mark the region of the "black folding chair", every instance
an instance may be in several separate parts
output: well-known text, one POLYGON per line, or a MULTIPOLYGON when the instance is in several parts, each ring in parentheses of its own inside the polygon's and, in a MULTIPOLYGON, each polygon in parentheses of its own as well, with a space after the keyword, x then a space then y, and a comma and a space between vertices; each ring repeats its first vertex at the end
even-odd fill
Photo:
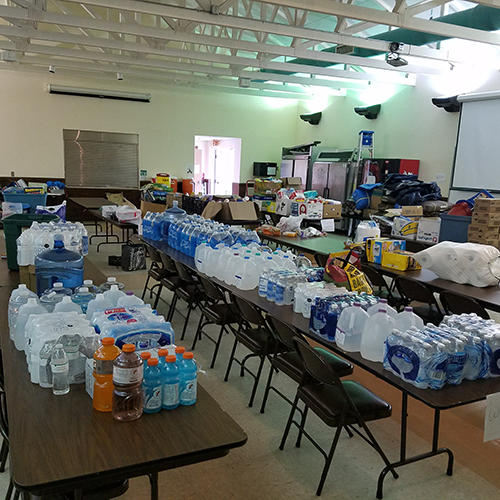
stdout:
POLYGON ((314 258, 319 267, 321 267, 325 268, 328 260, 329 255, 323 253, 317 252, 314 253, 314 258))
POLYGON ((440 292, 440 301, 444 309, 447 314, 467 314, 474 313, 484 319, 490 319, 490 317, 486 310, 473 298, 459 293, 447 290, 440 292))
MULTIPOLYGON (((272 384, 273 373, 280 371, 284 373, 297 383, 301 382, 305 374, 303 363, 293 344, 293 339, 300 335, 296 330, 272 316, 268 315, 267 320, 274 332, 278 341, 272 358, 268 378, 260 412, 264 413, 268 397, 271 390, 279 395, 291 405, 294 404, 288 397, 275 387, 272 384)), ((353 365, 349 362, 337 356, 330 351, 322 347, 313 348, 330 364, 334 367, 340 377, 342 377, 352 374, 353 370, 353 365)))
POLYGON ((433 294, 425 285, 414 279, 402 276, 398 276, 395 280, 395 285, 397 289, 404 301, 404 305, 407 306, 412 305, 414 313, 421 317, 425 323, 432 323, 437 325, 443 320, 443 314, 433 294), (413 302, 423 303, 425 305, 414 305, 413 302))
MULTIPOLYGON (((387 467, 391 465, 388 459, 366 424, 369 421, 390 417, 392 410, 390 404, 377 396, 356 381, 341 381, 334 368, 303 339, 296 337, 294 341, 294 345, 302 360, 307 373, 311 378, 304 377, 297 391, 280 446, 283 451, 292 423, 300 429, 295 446, 300 447, 301 439, 303 435, 321 452, 325 459, 325 463, 316 493, 319 497, 322 491, 343 427, 352 438, 354 432, 360 436, 378 452, 387 467), (309 407, 327 426, 337 428, 329 453, 326 453, 304 429, 309 407), (293 420, 299 399, 305 404, 300 422, 293 420), (363 429, 364 433, 357 429, 355 425, 363 429)), ((394 478, 398 477, 397 473, 391 468, 394 478)))
POLYGON ((151 260, 151 264, 149 270, 148 268, 148 273, 141 298, 144 299, 144 298, 148 289, 150 292, 150 299, 153 295, 154 289, 157 288, 155 302, 155 309, 162 289, 161 279, 165 274, 165 270, 161 259, 161 255, 159 251, 155 249, 152 245, 145 243, 146 250, 151 260), (152 279, 157 282, 151 287, 148 287, 150 279, 152 279))
POLYGON ((263 316, 256 306, 239 297, 235 296, 234 299, 242 320, 237 331, 235 333, 235 338, 228 365, 224 381, 228 381, 233 361, 240 365, 240 376, 243 377, 245 372, 249 373, 254 379, 254 383, 251 394, 249 406, 252 407, 265 360, 269 358, 274 353, 276 346, 276 341, 263 316), (243 344, 251 352, 241 360, 234 357, 239 343, 243 344), (251 357, 258 357, 260 361, 256 374, 247 368, 246 363, 251 357))
POLYGON ((373 289, 374 295, 378 296, 378 297, 387 299, 388 303, 397 310, 400 310, 403 305, 403 299, 391 289, 392 287, 388 285, 383 275, 376 269, 366 264, 361 264, 361 269, 362 271, 368 279, 373 289))
POLYGON ((198 340, 204 336, 216 345, 211 362, 210 368, 214 367, 216 359, 224 332, 228 333, 227 327, 234 333, 238 330, 232 325, 238 325, 241 321, 237 307, 231 302, 227 301, 223 291, 211 281, 200 275, 199 274, 198 278, 206 296, 206 302, 200 304, 200 308, 201 316, 193 342, 191 350, 195 349, 198 340), (205 327, 212 324, 220 326, 219 335, 215 338, 205 331, 205 327))

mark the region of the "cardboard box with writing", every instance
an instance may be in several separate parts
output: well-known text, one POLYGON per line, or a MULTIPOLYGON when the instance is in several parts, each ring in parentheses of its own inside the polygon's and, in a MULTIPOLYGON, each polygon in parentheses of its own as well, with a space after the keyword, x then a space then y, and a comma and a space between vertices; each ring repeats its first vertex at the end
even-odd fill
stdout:
POLYGON ((323 204, 319 202, 298 202, 292 201, 291 206, 291 215, 294 216, 305 215, 307 219, 322 219, 323 215, 323 204))
POLYGON ((399 240, 380 238, 376 238, 374 239, 368 239, 366 243, 367 253, 367 257, 368 261, 376 263, 381 264, 382 258, 383 253, 388 252, 393 252, 397 250, 406 250, 406 240, 399 240))
POLYGON ((419 217, 395 217, 393 220, 393 224, 391 234, 393 236, 400 237, 404 237, 408 239, 415 240, 417 236, 418 229, 419 217))
POLYGON ((402 209, 401 214, 404 216, 413 216, 411 217, 419 216, 423 216, 423 207, 421 206, 402 206, 401 211, 402 209))
POLYGON ((275 213, 279 215, 288 216, 290 215, 291 207, 292 200, 288 199, 278 199, 276 202, 276 211, 275 213))
POLYGON ((475 225, 470 225, 468 229, 468 238, 470 242, 472 237, 475 241, 485 240, 498 240, 499 236, 499 226, 475 225))
POLYGON ((498 249, 500 245, 500 241, 497 239, 489 239, 479 238, 473 235, 468 238, 468 242, 477 244, 488 245, 492 246, 498 249))
POLYGON ((300 177, 285 177, 280 179, 283 181, 282 187, 289 188, 293 188, 297 190, 300 190, 302 186, 302 178, 300 177))
POLYGON ((400 250, 389 252, 383 252, 382 257, 381 266, 396 269, 402 271, 407 271, 420 270, 421 268, 420 264, 415 260, 413 256, 414 254, 411 252, 400 250))
POLYGON ((333 219, 340 219, 342 216, 342 205, 330 204, 323 204, 323 218, 326 219, 330 218, 333 219))
POLYGON ((258 194, 274 194, 282 188, 282 180, 280 179, 267 180, 255 179, 254 192, 258 194))
POLYGON ((474 213, 500 213, 500 198, 476 198, 474 206, 474 213))
POLYGON ((492 213, 474 212, 472 216, 472 224, 475 225, 500 226, 500 213, 492 213))
POLYGON ((433 243, 437 243, 439 240, 441 222, 441 218, 421 218, 418 225, 417 237, 417 241, 433 243))
POLYGON ((164 211, 167 207, 165 204, 160 204, 149 202, 141 201, 140 209, 142 214, 143 218, 147 212, 155 212, 160 213, 164 211))

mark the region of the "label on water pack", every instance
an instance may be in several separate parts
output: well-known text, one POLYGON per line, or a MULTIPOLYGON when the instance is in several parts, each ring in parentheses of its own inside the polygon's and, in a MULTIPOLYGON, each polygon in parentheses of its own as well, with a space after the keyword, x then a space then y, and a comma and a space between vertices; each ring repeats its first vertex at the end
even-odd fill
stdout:
POLYGON ((162 405, 165 407, 175 406, 179 404, 179 383, 169 384, 163 384, 163 400, 162 405))
POLYGON ((141 366, 130 368, 124 368, 113 366, 113 383, 121 385, 134 384, 143 381, 143 365, 139 365, 141 366))
POLYGON ((162 385, 157 386, 144 389, 144 397, 143 408, 150 410, 154 410, 160 408, 162 405, 162 385))

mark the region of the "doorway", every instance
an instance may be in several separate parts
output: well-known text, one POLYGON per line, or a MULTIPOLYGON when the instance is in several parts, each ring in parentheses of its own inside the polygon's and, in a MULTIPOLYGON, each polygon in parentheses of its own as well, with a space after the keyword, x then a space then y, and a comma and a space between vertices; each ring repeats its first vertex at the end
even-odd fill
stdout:
POLYGON ((214 195, 225 195, 238 194, 238 186, 240 179, 241 155, 241 138, 218 137, 208 136, 195 136, 194 167, 194 176, 195 192, 198 193, 214 195))

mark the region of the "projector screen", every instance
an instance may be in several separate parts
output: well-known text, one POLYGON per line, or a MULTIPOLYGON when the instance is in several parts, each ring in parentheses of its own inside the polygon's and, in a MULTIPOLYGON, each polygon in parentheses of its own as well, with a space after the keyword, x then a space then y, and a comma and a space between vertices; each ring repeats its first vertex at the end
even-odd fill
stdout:
MULTIPOLYGON (((500 191, 500 136, 499 132, 500 112, 500 95, 497 92, 458 97, 462 104, 452 180, 450 191, 477 191, 484 189, 491 191, 500 191)), ((468 196, 463 193, 459 196, 466 199, 468 196)), ((452 197, 450 193, 450 202, 452 197)))

